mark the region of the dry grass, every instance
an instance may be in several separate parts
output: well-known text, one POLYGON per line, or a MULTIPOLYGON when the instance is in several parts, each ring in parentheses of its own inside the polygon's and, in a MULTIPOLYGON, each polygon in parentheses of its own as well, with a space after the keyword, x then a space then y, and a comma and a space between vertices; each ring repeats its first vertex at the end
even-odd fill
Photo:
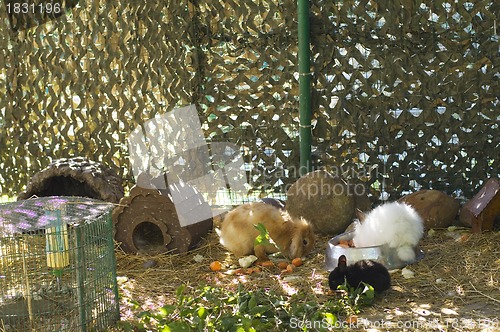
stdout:
MULTIPOLYGON (((426 256, 420 261, 408 267, 415 273, 415 278, 405 279, 400 270, 392 271, 392 288, 377 300, 377 302, 359 315, 359 321, 367 326, 380 329, 444 331, 452 328, 457 331, 500 330, 498 319, 500 315, 500 232, 470 234, 469 230, 459 229, 454 231, 440 230, 422 240, 421 246, 426 256)), ((291 274, 282 274, 277 268, 265 269, 259 273, 248 275, 231 275, 227 270, 238 265, 236 258, 219 245, 217 234, 211 233, 197 248, 184 255, 165 254, 156 256, 126 255, 118 249, 117 259, 120 288, 123 297, 121 309, 123 320, 132 320, 138 309, 133 309, 128 300, 132 299, 141 304, 141 310, 153 309, 172 302, 177 288, 184 283, 190 288, 197 288, 201 283, 234 290, 240 284, 249 289, 270 289, 290 295, 296 292, 307 292, 314 295, 319 302, 324 301, 329 295, 327 281, 327 273, 324 269, 324 254, 328 237, 319 238, 316 249, 301 266, 291 274), (220 260, 225 268, 220 272, 211 271, 208 264, 215 260, 220 260), (157 264, 154 268, 145 268, 143 263, 153 259, 157 264), (201 263, 194 259, 202 257, 201 263)))
POLYGON ((479 234, 470 234, 468 230, 453 232, 441 230, 432 237, 428 237, 423 240, 421 246, 425 252, 425 256, 423 260, 409 267, 415 274, 415 278, 409 279, 404 279, 399 271, 393 274, 393 286, 386 296, 373 307, 367 309, 363 316, 372 321, 399 321, 416 324, 421 324, 419 329, 432 330, 447 330, 451 328, 457 331, 500 330, 498 319, 500 315, 500 286, 499 282, 500 268, 500 232, 494 232, 479 234))

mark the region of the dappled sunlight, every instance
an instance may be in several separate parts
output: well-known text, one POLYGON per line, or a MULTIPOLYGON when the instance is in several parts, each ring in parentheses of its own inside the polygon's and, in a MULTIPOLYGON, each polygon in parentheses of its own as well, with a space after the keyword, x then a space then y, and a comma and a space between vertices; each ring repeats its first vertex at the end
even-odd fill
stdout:
POLYGON ((311 273, 311 275, 308 279, 310 280, 311 284, 311 290, 315 295, 319 295, 323 296, 327 295, 330 291, 330 290, 327 284, 327 279, 326 281, 325 275, 318 272, 317 269, 313 269, 311 273))
POLYGON ((425 259, 409 267, 415 273, 414 277, 407 279, 402 275, 400 270, 391 272, 392 287, 375 306, 367 309, 363 316, 372 322, 380 323, 383 319, 390 326, 415 330, 428 330, 495 331, 499 329, 498 314, 500 296, 498 284, 499 270, 497 265, 498 249, 498 233, 475 235, 470 236, 466 242, 457 242, 444 231, 435 237, 424 239, 422 246, 425 252, 425 259))
POLYGON ((283 279, 280 283, 280 285, 284 293, 285 294, 289 296, 290 296, 294 295, 298 293, 298 289, 297 288, 292 286, 286 282, 283 281, 283 279))
POLYGON ((129 320, 134 318, 135 312, 134 314, 135 309, 133 305, 130 301, 135 298, 134 292, 135 280, 129 280, 127 277, 119 276, 117 278, 119 291, 120 295, 120 314, 122 319, 129 320))
MULTIPOLYGON (((484 324, 486 318, 493 319, 499 315, 498 302, 500 298, 498 287, 497 233, 472 238, 466 243, 475 250, 458 250, 462 245, 445 236, 428 239, 421 245, 426 254, 423 260, 408 267, 415 273, 413 278, 405 278, 400 270, 391 271, 392 287, 384 293, 376 296, 374 305, 364 308, 358 315, 358 321, 366 331, 406 330, 450 330, 452 326, 469 326, 461 330, 475 330, 470 326, 484 324), (481 256, 473 251, 481 251, 481 256), (467 256, 472 252, 474 258, 467 256), (466 264, 468 271, 464 274, 466 264)), ((184 255, 161 255, 157 257, 118 255, 118 271, 120 288, 122 320, 129 321, 138 320, 137 315, 144 310, 157 311, 164 305, 176 304, 176 291, 180 285, 186 285, 185 293, 193 294, 204 285, 214 287, 225 292, 262 292, 282 296, 284 301, 294 298, 300 301, 311 301, 322 303, 338 298, 338 294, 332 294, 328 287, 327 279, 328 273, 324 268, 324 252, 328 238, 319 239, 318 248, 305 259, 302 265, 290 273, 285 273, 275 266, 261 267, 261 271, 248 274, 239 272, 238 258, 224 249, 218 242, 218 237, 212 233, 203 245, 184 255), (142 266, 144 262, 153 258, 159 262, 157 267, 146 269, 142 266), (221 261, 223 268, 219 271, 210 271, 209 264, 216 260, 221 261)), ((490 326, 481 325, 484 331, 493 331, 494 321, 490 319, 490 326)), ((270 257, 278 261, 284 258, 270 257)), ((342 321, 348 317, 338 317, 342 321)))

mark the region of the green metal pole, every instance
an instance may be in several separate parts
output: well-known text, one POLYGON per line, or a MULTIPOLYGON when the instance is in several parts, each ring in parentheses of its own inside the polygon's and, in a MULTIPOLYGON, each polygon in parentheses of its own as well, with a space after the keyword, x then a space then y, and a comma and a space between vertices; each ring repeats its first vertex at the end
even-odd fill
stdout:
POLYGON ((76 268, 77 290, 77 297, 78 307, 80 322, 80 332, 87 332, 87 317, 85 295, 85 278, 86 280, 85 271, 85 258, 83 244, 83 236, 81 231, 81 227, 78 226, 74 228, 75 233, 76 253, 76 268))
POLYGON ((114 312, 115 316, 115 320, 116 322, 120 320, 120 311, 119 294, 117 280, 117 273, 116 269, 117 269, 115 253, 114 247, 113 230, 113 226, 112 215, 111 210, 106 217, 107 229, 110 231, 107 237, 108 241, 108 246, 107 250, 108 250, 109 259, 108 263, 110 264, 112 273, 111 275, 113 286, 114 302, 116 307, 114 312))
POLYGON ((299 133, 300 145, 300 166, 299 175, 303 175, 311 170, 311 148, 312 136, 311 119, 312 115, 311 106, 311 83, 310 60, 310 31, 309 8, 309 0, 297 0, 298 20, 298 51, 299 73, 299 111, 300 129, 299 133))

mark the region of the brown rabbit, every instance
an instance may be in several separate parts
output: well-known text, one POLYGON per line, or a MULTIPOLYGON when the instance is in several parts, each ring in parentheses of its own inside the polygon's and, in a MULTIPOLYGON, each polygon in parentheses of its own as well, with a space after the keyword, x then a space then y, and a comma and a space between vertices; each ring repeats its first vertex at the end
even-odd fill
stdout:
POLYGON ((251 254, 255 254, 260 260, 268 260, 267 254, 279 251, 285 256, 291 259, 307 255, 313 248, 315 240, 315 236, 309 223, 302 218, 298 219, 292 219, 287 212, 281 210, 271 205, 260 202, 250 203, 239 206, 228 213, 224 219, 219 232, 220 241, 223 246, 237 256, 243 256, 251 254), (255 245, 255 240, 259 233, 255 226, 261 222, 266 228, 270 237, 278 247, 277 249, 274 245, 255 245))

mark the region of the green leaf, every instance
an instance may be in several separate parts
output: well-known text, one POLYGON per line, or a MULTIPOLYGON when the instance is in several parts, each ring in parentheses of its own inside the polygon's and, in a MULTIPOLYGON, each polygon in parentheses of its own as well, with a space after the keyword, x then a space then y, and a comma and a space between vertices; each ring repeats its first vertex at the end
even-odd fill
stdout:
POLYGON ((266 227, 261 223, 256 224, 258 225, 254 225, 254 226, 260 233, 261 234, 263 235, 268 234, 266 227))
POLYGON ((140 308, 140 304, 136 301, 131 299, 128 299, 128 303, 132 305, 135 310, 136 310, 140 308))
POLYGON ((364 287, 364 288, 361 294, 362 294, 368 298, 369 299, 374 299, 375 295, 375 292, 372 286, 366 283, 363 283, 364 287))
POLYGON ((138 314, 137 315, 138 318, 149 317, 151 316, 151 312, 149 311, 143 311, 138 314))
POLYGON ((271 240, 272 241, 266 228, 262 223, 260 223, 256 225, 253 226, 259 231, 259 235, 256 238, 254 242, 254 244, 255 246, 260 245, 268 245, 272 244, 271 240))
POLYGON ((174 312, 177 308, 177 306, 173 305, 164 305, 161 309, 160 307, 159 314, 165 316, 166 316, 174 312))
POLYGON ((221 320, 221 326, 223 331, 228 331, 232 329, 237 323, 237 318, 235 317, 230 316, 228 317, 223 317, 221 320))
POLYGON ((239 311, 240 313, 244 313, 248 310, 249 304, 248 306, 248 302, 249 301, 245 300, 241 302, 240 302, 239 307, 239 311))
POLYGON ((176 295, 178 298, 181 297, 184 292, 184 291, 186 287, 186 286, 187 285, 183 284, 179 286, 176 291, 176 295))
POLYGON ((253 226, 259 231, 259 236, 258 234, 254 241, 254 246, 262 245, 265 246, 270 245, 274 245, 277 249, 278 247, 271 238, 266 228, 262 223, 258 223, 258 224, 253 226))
POLYGON ((270 309, 261 305, 257 305, 259 306, 256 306, 249 311, 251 315, 255 316, 260 315, 268 311, 270 309))
POLYGON ((248 307, 251 311, 257 304, 257 300, 255 295, 253 293, 252 296, 251 296, 249 301, 248 302, 248 307))
POLYGON ((207 310, 203 307, 200 307, 197 312, 198 317, 201 317, 199 318, 204 319, 208 314, 207 310))
POLYGON ((329 325, 334 326, 337 321, 337 317, 332 313, 328 312, 324 313, 323 314, 323 315, 326 321, 329 325))
POLYGON ((171 331, 180 332, 187 331, 191 331, 191 328, 189 324, 185 322, 181 321, 174 321, 167 326, 171 331))
POLYGON ((182 284, 182 285, 178 287, 176 291, 176 295, 178 302, 179 305, 182 305, 184 303, 185 299, 184 295, 184 291, 186 287, 186 285, 182 284))

